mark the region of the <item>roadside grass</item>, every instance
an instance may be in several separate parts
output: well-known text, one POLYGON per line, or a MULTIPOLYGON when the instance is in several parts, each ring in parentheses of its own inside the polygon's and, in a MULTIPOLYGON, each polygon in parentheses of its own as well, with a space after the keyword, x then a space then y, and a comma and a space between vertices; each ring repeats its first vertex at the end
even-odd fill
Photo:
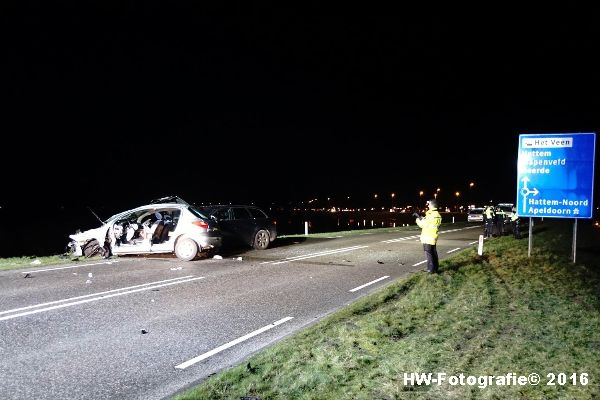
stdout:
POLYGON ((441 274, 431 276, 422 272, 394 283, 260 352, 240 364, 208 379, 198 386, 176 396, 177 400, 206 399, 239 399, 246 395, 262 399, 466 399, 595 399, 600 397, 600 267, 598 229, 581 239, 582 250, 575 265, 569 260, 570 232, 567 225, 547 223, 534 236, 532 257, 527 256, 527 239, 516 240, 511 237, 496 238, 486 242, 483 256, 478 256, 475 249, 467 250, 441 262, 441 274), (449 384, 415 385, 404 382, 404 374, 410 372, 473 376, 539 373, 541 380, 540 385, 492 385, 485 387, 449 384), (547 385, 550 373, 567 375, 567 382, 563 384, 547 385), (579 376, 587 373, 588 385, 582 385, 579 376), (575 386, 570 378, 573 373, 577 374, 575 386))
POLYGON ((4 258, 0 259, 0 271, 5 270, 21 269, 25 268, 45 266, 69 263, 88 262, 91 260, 103 259, 99 256, 89 258, 81 257, 73 257, 61 255, 54 255, 52 256, 46 256, 42 257, 30 256, 4 258))

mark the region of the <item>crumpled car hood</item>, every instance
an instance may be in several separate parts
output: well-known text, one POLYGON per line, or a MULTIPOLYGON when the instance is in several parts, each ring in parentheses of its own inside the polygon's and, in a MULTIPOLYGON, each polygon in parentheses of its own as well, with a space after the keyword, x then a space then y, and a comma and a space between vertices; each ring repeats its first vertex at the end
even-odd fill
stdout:
POLYGON ((109 226, 107 225, 100 226, 102 227, 92 229, 79 233, 69 235, 70 238, 78 242, 84 242, 90 239, 97 239, 99 243, 103 243, 106 236, 106 233, 109 226))

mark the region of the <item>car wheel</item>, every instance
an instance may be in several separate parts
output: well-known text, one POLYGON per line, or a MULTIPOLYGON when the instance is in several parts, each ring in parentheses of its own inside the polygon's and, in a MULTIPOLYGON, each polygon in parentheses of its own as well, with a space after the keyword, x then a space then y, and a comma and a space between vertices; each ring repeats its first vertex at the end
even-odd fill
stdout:
POLYGON ((269 245, 270 241, 270 239, 268 231, 264 230, 259 230, 256 234, 254 238, 253 244, 253 248, 258 250, 262 250, 266 249, 269 245))
POLYGON ((190 239, 183 239, 178 241, 175 247, 175 253, 178 258, 184 261, 191 261, 197 256, 198 252, 198 245, 194 240, 190 239))
POLYGON ((82 247, 82 252, 85 257, 91 257, 95 256, 99 254, 104 255, 103 249, 99 244, 98 240, 94 239, 89 239, 82 247))

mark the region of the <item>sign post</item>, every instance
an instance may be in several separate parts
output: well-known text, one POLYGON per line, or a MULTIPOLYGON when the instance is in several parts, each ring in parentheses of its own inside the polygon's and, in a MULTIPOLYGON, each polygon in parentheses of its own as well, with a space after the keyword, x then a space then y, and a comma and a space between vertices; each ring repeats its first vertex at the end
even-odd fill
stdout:
MULTIPOLYGON (((596 133, 567 133, 565 134, 520 134, 519 139, 518 166, 517 175, 517 216, 522 217, 531 217, 575 218, 573 246, 576 247, 576 223, 579 218, 591 219, 593 211, 593 183, 596 133)), ((530 230, 529 251, 531 251, 531 228, 530 230)), ((575 248, 573 248, 573 262, 575 262, 575 248)))

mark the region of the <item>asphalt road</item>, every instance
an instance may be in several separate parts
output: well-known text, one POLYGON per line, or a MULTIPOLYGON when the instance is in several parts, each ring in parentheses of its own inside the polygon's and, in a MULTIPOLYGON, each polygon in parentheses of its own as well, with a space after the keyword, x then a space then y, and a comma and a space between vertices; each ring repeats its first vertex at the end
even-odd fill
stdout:
MULTIPOLYGON (((252 354, 282 338, 295 332, 367 294, 413 272, 424 270, 424 253, 418 239, 419 229, 404 233, 381 233, 319 239, 278 239, 273 247, 264 251, 231 251, 220 259, 202 259, 191 262, 181 262, 174 258, 121 258, 91 262, 85 265, 69 265, 0 272, 0 399, 160 399, 167 398, 219 371, 239 363, 252 354)), ((480 225, 443 225, 437 250, 441 259, 468 247, 475 246, 482 229, 480 225)))

